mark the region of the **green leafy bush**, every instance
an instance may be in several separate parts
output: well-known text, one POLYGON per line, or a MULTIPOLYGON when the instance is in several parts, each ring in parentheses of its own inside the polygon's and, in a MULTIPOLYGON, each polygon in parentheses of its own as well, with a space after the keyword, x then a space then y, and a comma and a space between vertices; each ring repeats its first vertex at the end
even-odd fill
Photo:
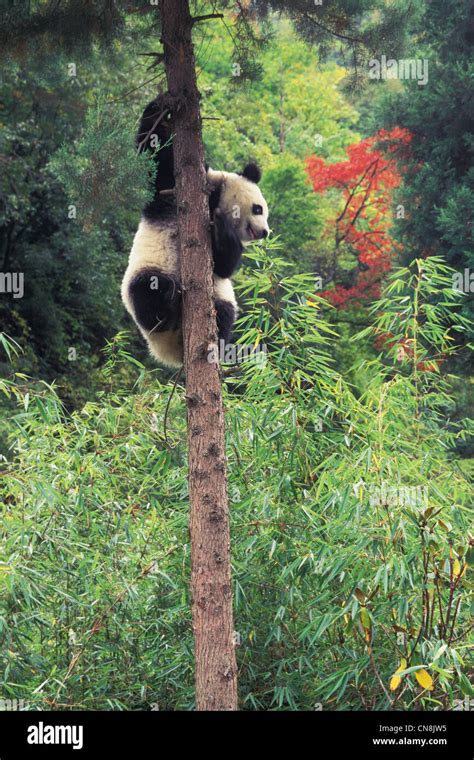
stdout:
POLYGON ((96 109, 88 109, 82 135, 76 142, 71 155, 71 145, 65 145, 58 150, 51 160, 50 167, 66 188, 69 198, 78 208, 78 215, 86 229, 92 229, 95 225, 104 223, 104 217, 108 215, 114 218, 118 209, 123 209, 126 219, 131 209, 138 213, 148 200, 152 199, 151 179, 157 168, 147 154, 138 154, 130 128, 130 120, 118 109, 110 105, 103 107, 98 104, 96 109))
MULTIPOLYGON (((393 273, 386 296, 376 306, 373 333, 409 340, 403 355, 389 344, 365 370, 370 382, 358 397, 330 363, 329 346, 335 335, 322 317, 310 275, 289 275, 275 243, 251 253, 239 286, 246 308, 239 327, 241 343, 267 347, 266 362, 247 361, 237 370, 224 368, 236 636, 239 665, 241 706, 245 709, 365 709, 410 708, 451 709, 473 691, 467 678, 468 627, 469 491, 467 479, 450 452, 465 430, 451 422, 448 378, 440 379, 439 352, 451 351, 444 301, 449 298, 450 323, 456 312, 449 270, 431 259, 393 273), (443 296, 432 306, 432 289, 443 296)), ((170 402, 171 385, 161 383, 128 353, 122 333, 108 346, 99 399, 66 417, 52 387, 32 385, 20 377, 2 381, 1 390, 19 403, 10 425, 11 461, 3 463, 2 602, 0 625, 3 697, 24 698, 31 708, 191 709, 193 705, 193 665, 189 589, 189 551, 184 390, 180 386, 170 402), (168 434, 164 435, 164 416, 169 400, 168 434), (137 377, 129 388, 131 368, 137 377)))

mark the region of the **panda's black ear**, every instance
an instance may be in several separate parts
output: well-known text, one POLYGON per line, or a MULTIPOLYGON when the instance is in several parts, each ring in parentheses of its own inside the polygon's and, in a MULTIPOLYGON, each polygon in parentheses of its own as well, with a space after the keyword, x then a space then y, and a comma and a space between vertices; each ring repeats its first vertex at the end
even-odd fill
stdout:
POLYGON ((245 167, 242 174, 247 179, 257 184, 258 184, 261 178, 261 171, 258 165, 254 163, 248 163, 245 167))

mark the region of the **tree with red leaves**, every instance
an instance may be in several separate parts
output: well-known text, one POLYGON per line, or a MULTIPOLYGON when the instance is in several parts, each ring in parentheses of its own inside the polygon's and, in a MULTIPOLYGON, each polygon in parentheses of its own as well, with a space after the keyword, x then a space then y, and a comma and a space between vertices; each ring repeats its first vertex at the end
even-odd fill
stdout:
POLYGON ((392 256, 398 249, 397 244, 390 237, 393 190, 399 186, 401 178, 397 162, 407 152, 411 137, 408 130, 396 127, 390 131, 380 130, 374 135, 346 148, 347 160, 328 164, 321 158, 313 155, 307 159, 306 168, 315 192, 322 193, 330 189, 341 190, 337 216, 329 223, 334 232, 334 242, 331 275, 336 284, 333 288, 322 293, 334 306, 345 307, 351 303, 379 297, 381 280, 391 267, 392 256), (336 282, 344 274, 340 270, 341 261, 348 258, 357 260, 357 266, 350 271, 349 282, 336 282))

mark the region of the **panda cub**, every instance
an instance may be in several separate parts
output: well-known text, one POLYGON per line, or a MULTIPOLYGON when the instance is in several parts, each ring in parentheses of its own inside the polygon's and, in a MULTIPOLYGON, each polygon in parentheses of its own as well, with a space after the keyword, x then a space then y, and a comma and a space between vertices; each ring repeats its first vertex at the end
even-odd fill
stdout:
MULTIPOLYGON (((123 303, 146 340, 152 355, 162 364, 169 367, 180 367, 183 361, 182 320, 182 294, 179 271, 176 199, 174 193, 174 170, 171 140, 172 134, 169 116, 163 116, 163 109, 158 99, 148 105, 143 114, 137 138, 138 150, 153 150, 158 164, 153 200, 145 206, 133 243, 121 290, 123 303), (157 137, 161 148, 156 151, 157 137)), ((244 246, 269 234, 267 204, 258 186, 261 174, 257 164, 249 163, 241 174, 207 169, 207 176, 210 193, 209 202, 212 227, 213 285, 219 339, 229 344, 238 309, 230 278, 238 266, 244 246)))

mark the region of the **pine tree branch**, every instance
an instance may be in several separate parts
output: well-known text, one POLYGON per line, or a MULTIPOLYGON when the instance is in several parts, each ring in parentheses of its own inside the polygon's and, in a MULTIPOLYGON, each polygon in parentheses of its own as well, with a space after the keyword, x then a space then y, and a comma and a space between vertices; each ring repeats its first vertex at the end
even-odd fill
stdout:
POLYGON ((297 11, 308 21, 316 26, 326 33, 337 38, 350 43, 354 45, 359 44, 363 44, 363 40, 346 35, 342 34, 325 26, 318 21, 310 14, 301 10, 297 11))
POLYGON ((212 14, 208 14, 197 16, 192 18, 192 25, 194 25, 201 22, 206 20, 218 18, 220 19, 224 18, 224 14, 220 13, 210 13, 212 14))

